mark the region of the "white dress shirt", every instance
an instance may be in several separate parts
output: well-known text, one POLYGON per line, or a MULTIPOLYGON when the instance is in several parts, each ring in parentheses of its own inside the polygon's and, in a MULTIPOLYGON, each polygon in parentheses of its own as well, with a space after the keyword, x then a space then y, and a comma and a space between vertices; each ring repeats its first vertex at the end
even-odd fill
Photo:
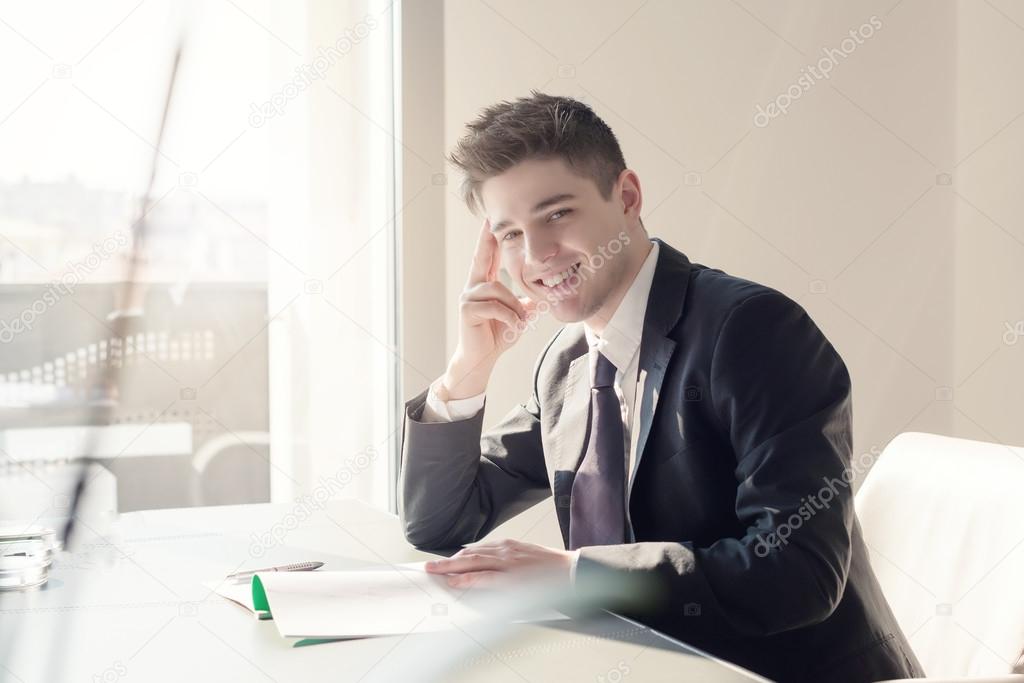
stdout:
MULTIPOLYGON (((584 330, 590 349, 590 364, 597 362, 595 353, 600 352, 617 368, 613 384, 621 405, 624 437, 624 453, 628 453, 628 466, 627 493, 634 476, 637 460, 635 435, 639 432, 634 408, 638 377, 639 349, 642 337, 643 325, 659 250, 659 243, 652 241, 652 248, 619 305, 605 326, 603 334, 599 335, 584 322, 584 330)), ((484 405, 485 392, 469 398, 443 401, 437 397, 436 388, 442 377, 430 385, 422 415, 423 422, 446 422, 469 418, 476 414, 484 405)), ((634 538, 631 525, 627 523, 630 543, 634 538)), ((628 500, 626 500, 626 511, 628 523, 628 500)), ((571 574, 575 575, 575 558, 571 574)))

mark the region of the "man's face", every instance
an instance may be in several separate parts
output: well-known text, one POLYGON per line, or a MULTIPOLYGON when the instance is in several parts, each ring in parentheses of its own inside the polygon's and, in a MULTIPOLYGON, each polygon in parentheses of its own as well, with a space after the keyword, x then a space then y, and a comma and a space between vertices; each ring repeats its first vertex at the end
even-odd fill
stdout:
POLYGON ((502 263, 521 292, 536 302, 547 301, 554 316, 563 323, 608 317, 601 312, 609 306, 615 307, 630 283, 624 281, 635 264, 635 255, 641 241, 632 226, 639 208, 638 191, 625 175, 635 178, 630 170, 621 175, 608 200, 603 199, 594 181, 574 174, 562 159, 524 160, 502 174, 485 180, 481 188, 481 199, 500 250, 502 263), (626 209, 624 197, 636 205, 626 209))

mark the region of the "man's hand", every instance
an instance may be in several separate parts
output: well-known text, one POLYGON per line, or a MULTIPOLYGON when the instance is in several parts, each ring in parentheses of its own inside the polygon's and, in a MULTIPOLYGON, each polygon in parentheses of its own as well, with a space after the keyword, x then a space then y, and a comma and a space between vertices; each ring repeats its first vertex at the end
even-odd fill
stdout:
POLYGON ((485 220, 480 231, 468 279, 460 298, 459 317, 459 338, 457 348, 448 366, 442 383, 447 395, 444 400, 466 398, 483 392, 498 357, 515 343, 525 327, 523 323, 535 305, 529 298, 518 299, 497 277, 500 266, 500 253, 496 238, 491 232, 489 220, 485 220))
POLYGON ((525 580, 564 581, 567 587, 570 581, 570 572, 575 552, 532 544, 509 539, 492 541, 469 544, 450 558, 427 562, 425 568, 428 573, 449 574, 448 584, 453 587, 493 587, 514 584, 525 580))

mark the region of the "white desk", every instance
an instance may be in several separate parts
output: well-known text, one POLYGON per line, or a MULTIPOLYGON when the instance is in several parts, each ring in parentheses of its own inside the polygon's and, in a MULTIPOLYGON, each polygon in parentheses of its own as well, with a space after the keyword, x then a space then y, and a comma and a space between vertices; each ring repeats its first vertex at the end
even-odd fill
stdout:
POLYGON ((333 501, 297 525, 286 517, 295 505, 249 505, 134 512, 121 515, 111 544, 95 547, 54 566, 48 586, 30 593, 0 593, 0 679, 30 683, 48 681, 302 681, 371 681, 452 680, 500 682, 583 681, 699 681, 703 683, 764 680, 702 654, 646 628, 610 614, 592 618, 520 625, 502 642, 488 641, 486 635, 459 631, 346 641, 296 648, 280 638, 272 621, 261 621, 200 585, 231 571, 303 560, 325 560, 327 569, 415 561, 430 557, 405 543, 397 518, 354 501, 333 501), (274 528, 281 541, 260 545, 260 535, 274 528), (115 559, 109 564, 101 557, 104 546, 115 559), (15 630, 14 652, 8 650, 15 630))

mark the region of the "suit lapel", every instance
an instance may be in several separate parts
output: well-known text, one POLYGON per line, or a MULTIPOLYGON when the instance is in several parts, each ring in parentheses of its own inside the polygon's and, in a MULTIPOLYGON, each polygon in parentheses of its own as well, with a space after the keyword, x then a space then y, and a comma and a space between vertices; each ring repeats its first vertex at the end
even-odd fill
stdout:
MULTIPOLYGON (((634 400, 634 410, 638 411, 639 425, 634 420, 636 451, 636 461, 633 472, 638 472, 645 452, 666 371, 677 345, 675 340, 668 336, 681 318, 689 280, 690 263, 686 256, 660 240, 655 239, 659 244, 658 260, 648 300, 638 362, 638 380, 636 396, 634 400)), ((629 491, 631 493, 635 476, 630 476, 629 491)))
POLYGON ((563 406, 559 416, 555 454, 555 469, 575 472, 579 465, 582 456, 589 416, 590 395, 588 358, 584 339, 584 353, 572 360, 567 373, 563 399, 563 406))
MULTIPOLYGON (((650 432, 667 367, 676 346, 675 340, 664 337, 659 337, 641 349, 638 372, 639 372, 636 396, 634 404, 639 412, 639 423, 635 440, 636 446, 636 461, 633 471, 638 471, 650 432)), ((632 476, 629 481, 629 492, 631 493, 634 480, 632 476)))
POLYGON ((567 336, 569 346, 565 350, 565 358, 571 358, 566 374, 561 397, 561 409, 552 428, 552 448, 550 456, 550 475, 557 516, 565 547, 569 546, 569 516, 572 485, 582 457, 588 424, 590 399, 588 353, 588 346, 581 326, 574 335, 567 336))

